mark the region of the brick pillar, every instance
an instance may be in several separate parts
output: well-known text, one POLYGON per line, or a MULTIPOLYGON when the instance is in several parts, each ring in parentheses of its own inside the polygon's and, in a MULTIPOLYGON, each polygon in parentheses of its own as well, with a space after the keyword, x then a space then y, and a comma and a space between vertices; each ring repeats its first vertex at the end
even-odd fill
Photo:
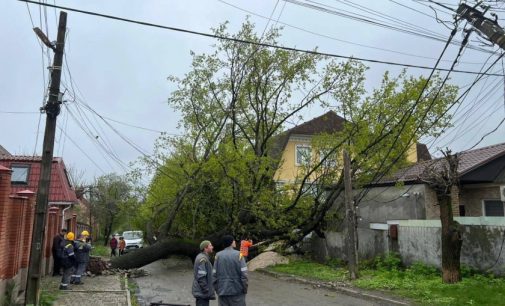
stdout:
MULTIPOLYGON (((11 171, 10 169, 0 165, 0 234, 0 279, 5 279, 9 265, 8 261, 9 259, 7 253, 9 249, 7 241, 8 224, 9 214, 8 210, 11 205, 11 201, 9 197, 11 190, 11 171)), ((1 291, 0 294, 4 294, 1 291)))
POLYGON ((451 189, 451 203, 453 215, 457 217, 460 216, 460 212, 459 208, 460 202, 459 195, 460 197, 460 191, 458 186, 454 185, 451 189))
POLYGON ((17 193, 18 196, 21 196, 27 198, 23 201, 22 214, 22 222, 19 224, 22 225, 20 239, 22 246, 23 251, 21 255, 20 262, 20 268, 27 268, 28 266, 30 251, 29 247, 26 247, 31 245, 31 234, 33 222, 33 212, 35 200, 35 192, 28 190, 24 190, 17 193))

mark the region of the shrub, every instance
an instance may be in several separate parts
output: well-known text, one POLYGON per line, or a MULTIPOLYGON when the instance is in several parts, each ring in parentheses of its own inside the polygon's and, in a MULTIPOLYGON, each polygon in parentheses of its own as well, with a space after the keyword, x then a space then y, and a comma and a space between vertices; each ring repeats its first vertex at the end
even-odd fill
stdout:
POLYGON ((395 271, 399 270, 402 266, 401 264, 401 260, 398 254, 396 253, 390 253, 383 257, 377 257, 375 261, 375 268, 379 270, 395 271))

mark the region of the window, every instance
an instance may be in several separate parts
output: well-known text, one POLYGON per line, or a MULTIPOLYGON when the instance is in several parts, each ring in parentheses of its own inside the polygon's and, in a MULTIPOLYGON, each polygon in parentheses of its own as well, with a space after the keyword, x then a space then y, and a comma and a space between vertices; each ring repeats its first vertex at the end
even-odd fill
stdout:
POLYGON ((504 204, 502 201, 498 200, 484 200, 483 203, 484 216, 504 216, 504 204))
POLYGON ((327 149, 323 150, 325 149, 319 151, 319 160, 322 161, 325 156, 328 155, 329 155, 323 163, 322 165, 329 168, 331 167, 335 167, 336 165, 335 153, 334 153, 330 155, 329 154, 331 150, 327 149))
POLYGON ((11 183, 14 184, 26 184, 28 183, 28 179, 30 167, 29 165, 11 165, 12 172, 11 177, 11 183))
POLYGON ((305 165, 309 164, 311 157, 311 147, 307 145, 296 145, 296 158, 295 162, 297 166, 305 165))

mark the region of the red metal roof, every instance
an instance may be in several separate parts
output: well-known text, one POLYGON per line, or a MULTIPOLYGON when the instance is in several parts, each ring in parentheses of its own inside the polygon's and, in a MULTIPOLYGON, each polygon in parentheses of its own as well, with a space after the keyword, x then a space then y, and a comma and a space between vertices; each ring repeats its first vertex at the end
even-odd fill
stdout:
MULTIPOLYGON (((78 201, 75 193, 68 180, 64 163, 61 157, 53 157, 51 176, 49 191, 49 202, 59 202, 74 203, 78 201)), ((0 166, 11 168, 13 164, 22 165, 29 165, 28 180, 28 184, 12 184, 11 189, 13 194, 25 190, 31 190, 36 193, 37 192, 41 169, 41 156, 0 156, 0 166)))

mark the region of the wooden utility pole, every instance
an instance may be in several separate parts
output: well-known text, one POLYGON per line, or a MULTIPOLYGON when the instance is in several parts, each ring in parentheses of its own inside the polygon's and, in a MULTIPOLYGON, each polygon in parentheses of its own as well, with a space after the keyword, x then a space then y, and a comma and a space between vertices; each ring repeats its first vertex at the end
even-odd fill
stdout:
POLYGON ((34 29, 37 35, 41 38, 42 42, 54 51, 53 65, 51 69, 51 81, 48 100, 43 109, 46 114, 46 121, 41 166, 41 172, 36 199, 35 216, 32 233, 32 240, 30 248, 30 257, 25 301, 27 305, 39 305, 39 291, 41 275, 41 265, 43 258, 43 250, 45 234, 46 213, 48 208, 48 200, 54 145, 56 126, 56 120, 61 108, 60 91, 60 82, 62 70, 67 16, 67 12, 60 12, 57 40, 55 45, 51 44, 43 32, 38 29, 34 29))
POLYGON ((356 215, 354 205, 352 187, 351 179, 350 158, 347 150, 343 150, 344 168, 344 180, 345 194, 346 216, 346 245, 348 265, 350 279, 354 279, 358 278, 358 264, 357 241, 356 215))
POLYGON ((496 20, 492 20, 484 16, 484 13, 479 11, 474 7, 472 7, 463 3, 459 5, 457 10, 457 14, 464 18, 476 28, 485 35, 486 35, 491 42, 498 45, 500 48, 505 49, 505 31, 498 25, 496 20))

